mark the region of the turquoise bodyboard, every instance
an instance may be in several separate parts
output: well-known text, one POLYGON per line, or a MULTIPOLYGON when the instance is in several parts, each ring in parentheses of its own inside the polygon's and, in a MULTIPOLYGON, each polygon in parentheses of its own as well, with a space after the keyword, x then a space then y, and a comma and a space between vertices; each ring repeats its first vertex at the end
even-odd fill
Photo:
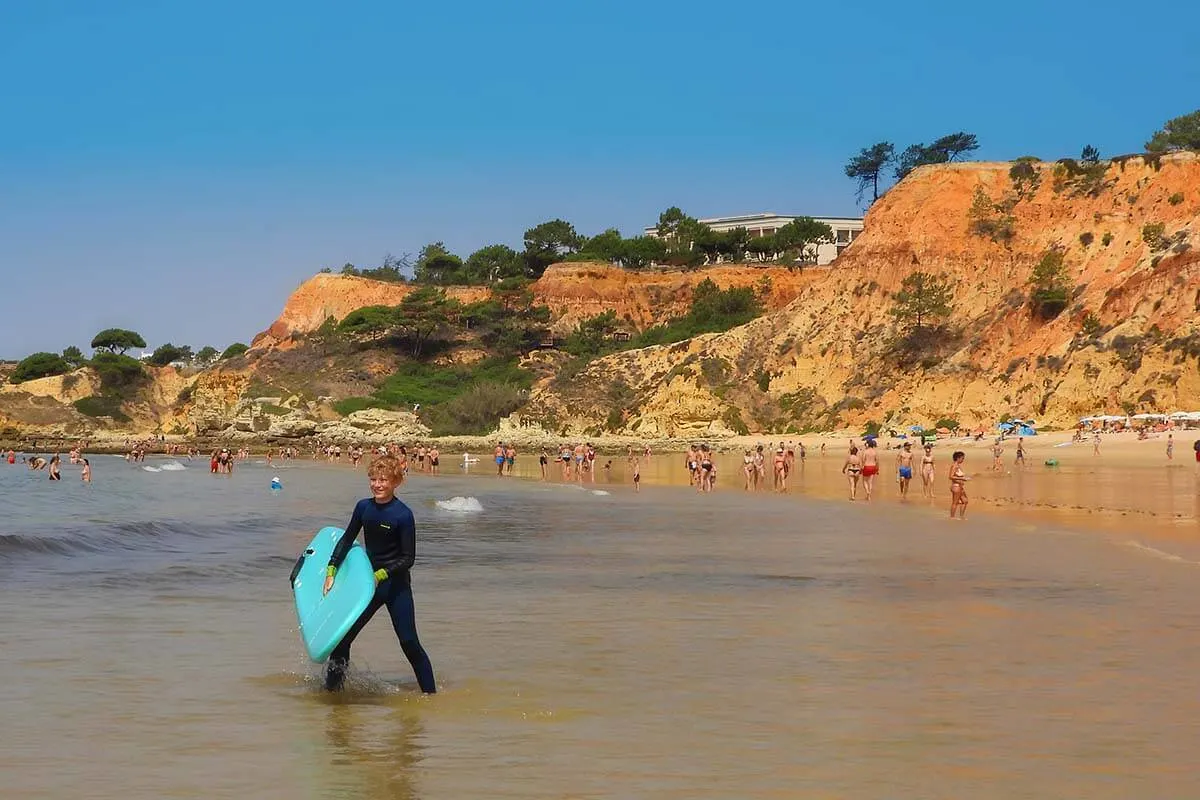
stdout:
POLYGON ((374 569, 364 548, 356 542, 351 548, 335 576, 334 584, 327 596, 322 594, 328 564, 331 554, 344 533, 343 528, 327 527, 317 533, 297 561, 291 576, 291 580, 300 633, 309 656, 316 663, 324 662, 371 603, 376 587, 374 569))

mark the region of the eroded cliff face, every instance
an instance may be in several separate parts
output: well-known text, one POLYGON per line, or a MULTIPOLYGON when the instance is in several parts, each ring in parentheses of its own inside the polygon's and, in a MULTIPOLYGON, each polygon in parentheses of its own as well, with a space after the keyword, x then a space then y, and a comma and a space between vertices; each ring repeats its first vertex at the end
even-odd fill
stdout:
MULTIPOLYGON (((832 267, 794 272, 779 268, 721 267, 693 272, 637 273, 594 264, 557 264, 532 286, 536 301, 552 309, 554 329, 564 333, 581 320, 609 310, 638 329, 687 311, 695 285, 707 277, 720 286, 767 288, 768 315, 727 333, 605 357, 568 379, 544 378, 520 415, 556 433, 610 431, 645 437, 709 437, 747 430, 781 432, 863 425, 868 419, 891 425, 930 424, 949 416, 966 425, 987 425, 1004 416, 1034 417, 1043 425, 1067 426, 1086 413, 1193 410, 1200 402, 1200 163, 1193 153, 1153 159, 1133 158, 1112 163, 1089 183, 1059 174, 1055 164, 1033 163, 1014 179, 1013 164, 960 164, 921 168, 879 200, 868 215, 865 231, 832 267), (953 282, 952 312, 941 334, 914 352, 896 345, 904 332, 890 313, 902 280, 915 271, 947 275, 953 282), (1066 310, 1048 321, 1031 312, 1029 279, 1035 264, 1051 249, 1061 250, 1073 289, 1066 310), (972 227, 980 197, 985 198, 987 227, 972 227)), ((338 423, 327 399, 369 392, 372 385, 396 369, 398 355, 384 351, 334 352, 298 337, 367 304, 398 304, 413 287, 326 274, 308 280, 288 300, 280 317, 246 356, 197 375, 168 368, 149 369, 150 380, 124 408, 133 419, 118 431, 310 436, 338 423)), ((94 373, 84 371, 0 389, 0 433, 91 435, 106 424, 78 413, 70 403, 99 390, 94 373)), ((461 287, 447 292, 465 303, 485 298, 486 289, 461 287)), ((564 354, 538 353, 549 375, 564 354)))
MULTIPOLYGON (((723 289, 744 286, 768 288, 763 300, 768 309, 782 308, 797 297, 800 288, 818 278, 818 270, 794 271, 778 267, 730 266, 693 271, 634 272, 604 264, 572 263, 552 265, 530 287, 536 304, 548 306, 552 315, 551 327, 557 332, 569 332, 582 320, 611 310, 638 330, 687 311, 696 285, 707 278, 723 289)), ((265 331, 254 337, 254 349, 289 347, 294 336, 315 331, 329 317, 339 320, 358 308, 373 305, 398 305, 416 286, 388 283, 358 277, 321 273, 306 281, 288 298, 278 319, 265 331)), ((482 287, 446 287, 447 295, 466 304, 488 298, 489 290, 482 287)))
POLYGON ((930 424, 949 416, 965 424, 989 424, 1008 415, 1036 418, 1042 424, 1067 426, 1083 415, 1098 412, 1191 410, 1200 403, 1200 160, 1192 153, 1155 159, 1132 158, 1112 163, 1096 183, 1063 185, 1051 163, 1035 163, 1024 180, 1013 181, 1011 163, 960 164, 921 168, 879 200, 868 214, 865 231, 821 280, 806 283, 786 308, 731 331, 675 345, 616 354, 596 362, 566 385, 548 380, 534 390, 528 415, 567 430, 613 429, 645 435, 718 435, 745 426, 752 431, 829 428, 874 420, 892 424, 930 424), (903 278, 916 271, 948 275, 954 283, 953 307, 946 333, 916 355, 896 349, 901 331, 890 313, 903 278), (1061 250, 1074 288, 1067 309, 1048 322, 1031 312, 1029 279, 1036 263, 1052 248, 1061 250), (1012 230, 1010 239, 973 232, 971 210, 978 188, 989 198, 989 218, 1012 230), (619 426, 609 412, 612 401, 626 408, 619 426))
MULTIPOLYGON (((320 273, 302 283, 288 298, 280 315, 270 327, 255 337, 251 345, 256 348, 279 346, 295 335, 315 331, 330 317, 340 320, 356 309, 374 305, 397 305, 418 286, 384 282, 359 277, 320 273)), ((447 296, 468 303, 486 299, 490 291, 482 287, 447 287, 447 296)))

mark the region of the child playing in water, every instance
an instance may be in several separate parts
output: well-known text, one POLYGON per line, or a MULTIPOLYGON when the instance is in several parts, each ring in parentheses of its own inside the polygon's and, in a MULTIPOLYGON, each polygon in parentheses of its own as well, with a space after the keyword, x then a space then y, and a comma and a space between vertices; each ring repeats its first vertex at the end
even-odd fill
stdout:
POLYGON ((397 457, 386 455, 375 459, 367 470, 372 497, 357 502, 345 532, 332 553, 323 590, 326 595, 334 585, 336 571, 348 553, 360 531, 364 531, 364 546, 375 570, 376 591, 371 603, 330 656, 325 677, 325 689, 335 691, 342 687, 349 662, 351 644, 360 631, 381 607, 386 606, 401 647, 413 668, 422 692, 431 694, 437 691, 431 663, 418 638, 410 575, 415 559, 415 522, 412 510, 395 496, 395 490, 404 481, 404 472, 397 457))

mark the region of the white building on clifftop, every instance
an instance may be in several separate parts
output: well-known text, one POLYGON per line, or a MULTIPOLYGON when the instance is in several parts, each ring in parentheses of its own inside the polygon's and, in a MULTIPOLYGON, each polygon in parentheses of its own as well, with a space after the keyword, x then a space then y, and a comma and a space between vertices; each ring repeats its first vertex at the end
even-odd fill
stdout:
MULTIPOLYGON (((699 219, 698 221, 715 231, 724 232, 740 227, 746 228, 750 237, 773 235, 780 228, 802 215, 780 215, 768 212, 755 214, 699 219)), ((863 218, 825 217, 812 217, 815 221, 827 224, 833 231, 835 241, 818 245, 815 252, 817 265, 828 265, 848 247, 863 230, 863 218)), ((644 229, 645 236, 657 236, 657 226, 651 226, 644 229)))

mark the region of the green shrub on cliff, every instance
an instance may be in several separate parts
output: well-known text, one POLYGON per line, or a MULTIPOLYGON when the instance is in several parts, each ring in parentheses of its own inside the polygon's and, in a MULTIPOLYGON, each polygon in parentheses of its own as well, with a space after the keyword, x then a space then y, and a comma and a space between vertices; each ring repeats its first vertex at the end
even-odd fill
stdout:
POLYGON ((147 377, 142 364, 134 358, 109 352, 102 352, 95 355, 91 362, 91 366, 97 373, 100 379, 102 393, 121 394, 138 387, 147 377))
POLYGON ((1154 133, 1151 139, 1145 145, 1146 150, 1151 153, 1157 153, 1181 150, 1200 150, 1200 109, 1191 113, 1169 120, 1162 129, 1154 133))
POLYGON ((1065 265, 1063 252, 1058 249, 1051 249, 1046 251, 1032 272, 1029 283, 1033 287, 1032 301, 1034 313, 1044 319, 1053 319, 1066 307, 1071 289, 1068 272, 1065 265))
POLYGON ((240 342, 229 345, 220 356, 220 360, 224 360, 238 356, 249 350, 249 346, 240 342))
POLYGON ((102 394, 83 398, 74 402, 73 405, 80 413, 90 417, 109 417, 118 422, 127 422, 131 419, 122 411, 122 399, 116 395, 102 394))
POLYGON ((53 353, 39 352, 29 356, 19 362, 8 380, 15 385, 29 380, 55 375, 60 375, 70 371, 71 366, 63 357, 53 353))

